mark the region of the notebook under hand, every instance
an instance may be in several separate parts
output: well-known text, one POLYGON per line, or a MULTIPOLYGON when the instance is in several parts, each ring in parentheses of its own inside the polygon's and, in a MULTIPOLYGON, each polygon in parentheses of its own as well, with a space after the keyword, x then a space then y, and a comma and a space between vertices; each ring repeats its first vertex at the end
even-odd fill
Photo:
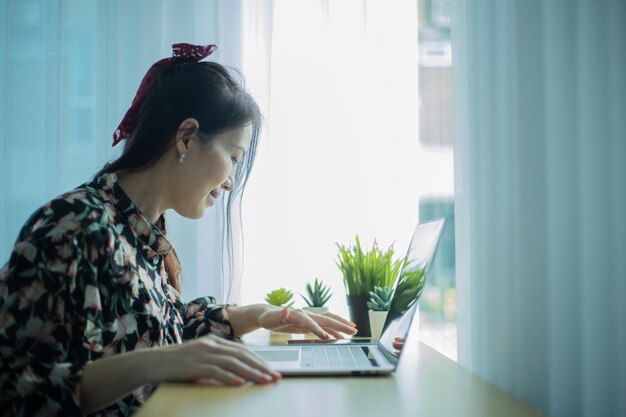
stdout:
MULTIPOLYGON (((396 280, 390 308, 378 343, 368 343, 364 341, 347 339, 329 340, 318 343, 305 343, 301 346, 292 345, 281 346, 249 347, 274 369, 284 375, 299 375, 384 374, 393 372, 396 368, 403 350, 394 344, 394 339, 406 340, 414 317, 418 309, 419 289, 413 279, 406 280, 396 280)), ((406 272, 424 270, 423 280, 427 278, 430 265, 436 252, 444 224, 444 218, 416 225, 406 256, 406 272)), ((415 276, 415 274, 404 274, 401 270, 399 276, 415 276)))

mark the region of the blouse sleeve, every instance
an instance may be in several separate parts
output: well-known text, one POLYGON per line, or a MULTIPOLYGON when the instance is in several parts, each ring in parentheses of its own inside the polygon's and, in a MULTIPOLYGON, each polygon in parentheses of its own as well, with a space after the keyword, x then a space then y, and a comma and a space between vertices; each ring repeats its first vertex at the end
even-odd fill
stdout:
POLYGON ((47 224, 43 215, 35 224, 31 223, 16 243, 8 262, 0 271, 0 408, 10 415, 33 416, 42 413, 49 415, 80 416, 79 385, 85 364, 90 358, 82 332, 87 329, 84 311, 92 308, 88 304, 97 303, 96 270, 89 260, 73 219, 69 217, 47 224), (77 275, 82 283, 77 285, 77 275), (88 292, 94 296, 85 297, 88 292))
POLYGON ((234 334, 227 315, 226 306, 216 304, 215 298, 208 296, 196 299, 186 304, 181 305, 183 318, 184 322, 183 327, 183 339, 190 339, 202 336, 211 333, 226 338, 234 338, 234 334))

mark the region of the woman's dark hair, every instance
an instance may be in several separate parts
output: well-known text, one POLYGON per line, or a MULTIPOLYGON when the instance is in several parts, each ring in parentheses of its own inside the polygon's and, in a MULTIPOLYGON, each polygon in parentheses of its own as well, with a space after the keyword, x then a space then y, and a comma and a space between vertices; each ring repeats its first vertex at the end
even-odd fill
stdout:
MULTIPOLYGON (((182 122, 188 118, 194 118, 199 122, 198 137, 210 147, 216 135, 235 128, 250 124, 252 128, 252 138, 250 146, 243 159, 237 166, 233 189, 229 192, 224 193, 224 208, 223 241, 231 274, 233 270, 232 227, 232 206, 235 199, 241 196, 254 161, 261 124, 261 116, 259 108, 252 96, 245 90, 243 79, 239 73, 214 62, 174 62, 162 71, 148 93, 139 111, 136 125, 127 139, 121 156, 101 169, 95 176, 118 171, 133 171, 145 169, 156 163, 174 144, 172 140, 182 122)), ((171 284, 180 291, 180 266, 174 250, 165 258, 165 265, 171 284)))

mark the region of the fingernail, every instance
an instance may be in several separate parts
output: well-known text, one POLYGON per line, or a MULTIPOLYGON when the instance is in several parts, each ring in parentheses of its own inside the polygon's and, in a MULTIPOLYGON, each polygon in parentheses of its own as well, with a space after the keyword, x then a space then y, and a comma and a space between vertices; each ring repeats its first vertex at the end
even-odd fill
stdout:
POLYGON ((266 382, 271 382, 273 380, 272 376, 265 374, 264 374, 260 377, 266 382))
POLYGON ((241 378, 236 378, 235 381, 236 384, 239 385, 243 385, 245 382, 245 380, 241 378))
POLYGON ((356 328, 357 325, 355 324, 357 323, 351 322, 350 321, 350 326, 356 328))

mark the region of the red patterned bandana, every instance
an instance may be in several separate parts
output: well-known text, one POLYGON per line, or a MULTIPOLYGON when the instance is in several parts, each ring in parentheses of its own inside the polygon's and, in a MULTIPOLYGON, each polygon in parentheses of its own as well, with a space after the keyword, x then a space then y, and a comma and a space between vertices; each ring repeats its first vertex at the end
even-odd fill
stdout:
POLYGON ((185 43, 177 43, 172 46, 173 50, 173 56, 169 58, 161 59, 150 67, 143 79, 129 109, 113 134, 113 147, 122 140, 127 138, 132 132, 136 123, 138 114, 147 94, 163 69, 173 62, 197 62, 209 56, 217 48, 216 45, 198 46, 185 43))

